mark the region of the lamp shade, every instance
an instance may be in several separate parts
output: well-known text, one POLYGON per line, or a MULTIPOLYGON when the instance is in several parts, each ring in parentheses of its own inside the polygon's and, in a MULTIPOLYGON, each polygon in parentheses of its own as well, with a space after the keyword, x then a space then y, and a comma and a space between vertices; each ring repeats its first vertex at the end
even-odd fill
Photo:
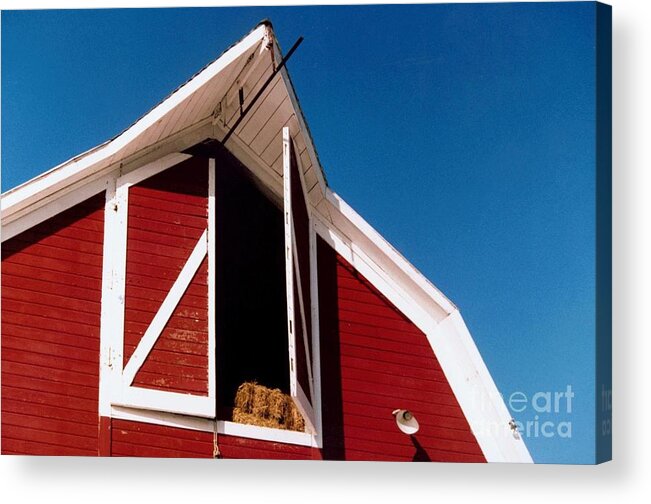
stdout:
POLYGON ((412 435, 419 431, 419 424, 414 415, 410 411, 402 409, 398 409, 393 411, 394 416, 398 427, 400 431, 408 435, 412 435))

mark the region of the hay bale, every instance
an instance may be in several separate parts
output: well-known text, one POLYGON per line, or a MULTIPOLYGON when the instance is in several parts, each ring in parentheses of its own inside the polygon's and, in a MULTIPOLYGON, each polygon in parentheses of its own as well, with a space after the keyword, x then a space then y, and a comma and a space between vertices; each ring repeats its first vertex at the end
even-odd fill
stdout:
POLYGON ((261 385, 255 384, 252 405, 250 412, 257 417, 266 419, 268 416, 269 408, 268 399, 269 393, 269 389, 261 385))
POLYGON ((269 390, 267 397, 268 411, 268 417, 279 423, 284 423, 284 420, 288 418, 289 409, 288 398, 291 402, 291 398, 289 398, 278 389, 269 390))
POLYGON ((238 388, 235 399, 232 420, 239 423, 290 430, 305 431, 305 422, 290 396, 284 393, 279 389, 270 389, 255 382, 244 382, 238 388))
POLYGON ((266 419, 260 418, 250 413, 243 412, 238 408, 233 408, 233 421, 240 423, 246 424, 266 427, 273 428, 284 428, 277 422, 271 419, 266 419))
POLYGON ((236 407, 240 408, 244 412, 250 413, 252 409, 253 399, 255 394, 255 390, 256 382, 243 382, 238 388, 236 394, 235 401, 236 407))
POLYGON ((287 429, 292 430, 296 430, 305 431, 305 422, 303 417, 296 407, 292 400, 292 407, 290 413, 288 417, 287 424, 288 425, 287 429))

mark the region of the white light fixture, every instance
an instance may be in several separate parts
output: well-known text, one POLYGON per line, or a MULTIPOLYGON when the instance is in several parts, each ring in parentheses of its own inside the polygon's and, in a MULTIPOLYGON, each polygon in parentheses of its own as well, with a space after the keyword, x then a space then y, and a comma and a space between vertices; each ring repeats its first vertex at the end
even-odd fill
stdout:
POLYGON ((412 435, 419 431, 419 426, 418 422, 414 416, 410 411, 402 409, 397 409, 392 412, 396 420, 396 423, 400 431, 408 435, 412 435))

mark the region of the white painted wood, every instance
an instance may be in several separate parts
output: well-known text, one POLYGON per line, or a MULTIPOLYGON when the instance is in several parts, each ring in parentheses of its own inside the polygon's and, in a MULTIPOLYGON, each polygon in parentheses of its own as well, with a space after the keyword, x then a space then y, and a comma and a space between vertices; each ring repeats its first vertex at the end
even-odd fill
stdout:
MULTIPOLYGON (((282 137, 282 131, 278 131, 278 138, 273 139, 260 155, 264 162, 273 168, 280 167, 276 172, 282 175, 282 142, 277 140, 282 137)), ((289 119, 282 127, 289 127, 293 140, 296 152, 301 152, 297 146, 297 140, 301 138, 298 127, 298 123, 296 119, 296 115, 292 114, 289 119)))
MULTIPOLYGON (((284 127, 283 132, 283 171, 284 193, 284 213, 287 304, 290 370, 290 394, 304 418, 308 429, 313 433, 317 433, 317 422, 314 408, 298 381, 295 328, 297 323, 296 305, 297 305, 302 326, 303 344, 305 351, 305 364, 307 368, 309 392, 313 402, 315 395, 313 373, 313 361, 310 352, 310 342, 307 338, 312 338, 312 333, 308 333, 307 326, 307 316, 311 317, 315 305, 311 304, 307 313, 302 292, 301 274, 296 245, 293 217, 293 206, 291 192, 291 158, 293 154, 289 127, 284 127), (298 299, 294 299, 294 287, 295 283, 297 287, 298 299)), ((304 272, 305 279, 310 278, 312 274, 311 267, 309 272, 304 272)), ((303 185, 301 177, 301 170, 299 166, 299 182, 303 185)), ((311 228, 309 217, 309 203, 308 206, 308 224, 311 228)), ((312 261, 310 256, 310 265, 312 261)))
MULTIPOLYGON (((181 106, 177 106, 172 110, 170 111, 168 116, 160 128, 157 129, 157 135, 154 136, 154 143, 160 141, 164 139, 170 135, 175 128, 180 124, 179 120, 184 111, 185 107, 181 106)), ((189 100, 190 96, 185 100, 189 100)))
POLYGON ((412 298, 416 300, 417 304, 437 321, 443 320, 450 312, 425 291, 395 262, 384 252, 363 232, 326 199, 322 207, 328 208, 328 214, 331 220, 331 227, 347 236, 352 245, 363 251, 366 256, 370 258, 377 267, 377 273, 384 276, 401 290, 405 291, 412 298))
POLYGON ((272 141, 278 138, 278 134, 294 113, 289 101, 286 97, 279 105, 275 111, 269 117, 263 126, 249 144, 254 151, 261 154, 272 141))
POLYGON ((130 386, 138 371, 146 359, 162 332, 207 254, 207 229, 202 234, 174 283, 131 356, 123 371, 123 386, 130 386))
POLYGON ((48 195, 44 195, 42 199, 34 200, 29 206, 8 214, 3 213, 2 220, 2 241, 6 240, 83 201, 104 190, 110 179, 128 173, 165 157, 170 153, 174 154, 178 151, 183 150, 211 135, 212 127, 208 124, 197 124, 179 133, 179 135, 140 151, 135 155, 119 163, 108 164, 107 167, 48 195))
POLYGON ((205 432, 215 432, 222 435, 267 441, 286 444, 317 447, 315 437, 309 433, 270 428, 219 420, 214 420, 179 414, 121 406, 112 406, 110 416, 117 419, 205 432))
POLYGON ((185 429, 206 432, 210 432, 214 431, 215 425, 215 420, 172 413, 120 406, 112 406, 110 412, 110 416, 117 419, 185 429))
POLYGON ((1 230, 1 238, 2 242, 9 239, 38 224, 66 210, 107 189, 110 184, 113 177, 102 176, 104 177, 89 182, 84 185, 76 186, 74 190, 64 191, 62 195, 41 206, 32 212, 26 213, 7 223, 3 222, 1 230))
POLYGON ((216 286, 217 282, 216 255, 216 203, 215 199, 216 183, 216 162, 213 158, 209 159, 208 174, 208 226, 207 230, 208 262, 208 395, 216 400, 216 286))
POLYGON ((210 418, 215 418, 216 405, 214 399, 208 396, 204 396, 130 386, 131 387, 123 387, 119 398, 113 401, 114 405, 161 411, 210 418))
MULTIPOLYGON (((311 206, 309 202, 306 178, 306 173, 310 167, 304 164, 304 160, 298 155, 298 152, 293 144, 294 141, 292 136, 292 155, 295 156, 299 175, 299 180, 302 190, 304 200, 307 208, 308 217, 311 222, 311 206)), ((296 117, 293 114, 292 117, 296 117)))
POLYGON ((145 165, 135 170, 125 174, 119 179, 119 185, 129 187, 136 184, 157 174, 190 158, 191 158, 191 155, 182 153, 172 153, 145 165))
POLYGON ((65 162, 42 175, 6 193, 3 197, 1 205, 3 221, 16 212, 70 184, 88 176, 94 166, 98 166, 132 142, 149 128, 154 127, 158 122, 186 99, 205 85, 212 81, 214 77, 224 71, 240 57, 245 58, 258 47, 266 32, 266 25, 260 25, 240 42, 232 47, 207 67, 116 138, 65 162))
POLYGON ((339 212, 343 216, 353 225, 359 229, 363 237, 369 239, 390 260, 389 264, 394 265, 411 280, 430 297, 434 299, 439 306, 448 314, 452 313, 456 308, 452 302, 448 299, 421 274, 394 248, 371 226, 340 197, 328 189, 326 192, 326 198, 339 212))
MULTIPOLYGON (((253 65, 256 69, 249 78, 257 78, 255 85, 264 80, 267 70, 268 53, 261 45, 266 27, 260 26, 238 44, 176 91, 166 100, 117 137, 70 160, 29 182, 6 193, 2 200, 2 223, 8 226, 23 213, 31 213, 48 202, 57 193, 68 190, 75 184, 83 185, 95 176, 108 174, 117 169, 123 174, 152 160, 152 156, 172 150, 181 151, 207 136, 197 133, 211 118, 216 103, 232 79, 240 78, 241 66, 253 55, 253 65), (262 69, 262 73, 258 78, 258 69, 262 69)), ((276 132, 266 129, 262 136, 258 135, 256 156, 260 156, 272 141, 276 132)), ((282 113, 295 115, 293 108, 297 103, 291 89, 284 100, 290 97, 290 103, 282 113)), ((300 112, 300 132, 296 136, 297 145, 304 145, 303 137, 307 131, 300 112)), ((28 218, 22 225, 22 231, 33 225, 28 218)), ((284 88, 288 82, 286 75, 278 76, 284 88)), ((20 232, 8 228, 7 238, 20 232)), ((240 127, 244 127, 252 117, 248 117, 240 127)), ((279 124, 286 124, 281 116, 279 124)), ((274 117, 263 120, 265 124, 274 117)), ((312 190, 309 197, 314 201, 312 190)))
POLYGON ((105 231, 104 244, 100 338, 101 357, 100 366, 100 390, 99 401, 100 415, 110 414, 110 405, 122 394, 122 380, 125 304, 127 235, 128 201, 128 186, 119 186, 118 178, 112 184, 111 198, 107 199, 105 218, 105 231))
POLYGON ((291 200, 290 169, 290 141, 289 128, 283 129, 283 160, 284 207, 283 211, 284 219, 285 245, 286 296, 287 300, 288 342, 290 380, 290 393, 294 398, 297 394, 297 381, 295 331, 295 326, 296 322, 295 317, 294 283, 293 254, 293 222, 291 200))
POLYGON ((114 315, 116 308, 114 294, 114 253, 115 247, 114 240, 119 231, 119 222, 117 210, 118 202, 116 192, 116 177, 107 183, 104 216, 104 229, 103 252, 101 309, 100 330, 100 354, 99 359, 100 363, 98 401, 98 415, 103 416, 111 416, 111 387, 113 364, 111 355, 115 320, 114 315))
POLYGON ((315 213, 315 228, 318 234, 338 253, 368 280, 419 328, 424 332, 429 331, 436 327, 437 322, 428 312, 424 310, 389 276, 355 244, 350 239, 327 224, 319 215, 315 213))
POLYGON ((219 76, 219 80, 210 86, 203 100, 195 112, 196 116, 190 120, 197 120, 205 117, 212 116, 213 112, 223 98, 227 91, 234 81, 244 63, 254 51, 249 51, 244 57, 244 54, 237 64, 229 72, 219 76))
MULTIPOLYGON (((265 153, 272 151, 278 143, 278 139, 282 137, 282 127, 275 135, 271 137, 271 141, 267 147, 263 151, 261 156, 264 161, 270 166, 275 173, 282 177, 282 150, 279 154, 274 162, 268 162, 265 158, 265 153)), ((292 131, 292 122, 295 122, 295 114, 291 114, 283 126, 284 127, 289 127, 291 133, 292 131)), ((293 134, 293 139, 301 135, 293 134)))
POLYGON ((276 76, 241 123, 236 131, 238 135, 245 143, 250 144, 264 126, 266 121, 276 110, 285 97, 285 90, 280 76, 276 76))
POLYGON ((508 462, 531 463, 532 459, 521 436, 513 432, 509 424, 511 417, 495 385, 482 360, 459 312, 455 311, 442 321, 434 331, 427 333, 428 339, 439 361, 449 383, 480 446, 487 462, 508 462))
MULTIPOLYGON (((199 110, 204 102, 209 90, 209 86, 204 86, 189 97, 187 104, 183 108, 183 113, 178 120, 179 129, 172 134, 172 135, 176 134, 185 127, 184 125, 191 125, 196 123, 205 118, 206 117, 199 117, 198 114, 199 110)), ((142 144, 151 144, 153 140, 153 134, 155 134, 155 130, 152 130, 152 135, 148 138, 143 135, 142 144)))
MULTIPOLYGON (((493 416, 503 423, 506 408, 463 322, 456 319, 457 308, 425 279, 371 227, 345 204, 341 198, 326 190, 324 177, 310 136, 287 73, 284 69, 281 74, 312 163, 317 168, 316 175, 325 199, 316 201, 310 191, 310 201, 318 210, 315 225, 320 234, 343 255, 388 298, 427 334, 433 347, 446 340, 442 352, 446 375, 452 376, 453 388, 467 416, 471 417, 471 427, 476 431, 480 416, 471 412, 465 379, 475 373, 493 407, 493 416)), ((266 27, 261 26, 204 71, 118 137, 66 162, 47 173, 5 194, 1 201, 4 240, 102 190, 100 179, 109 180, 110 174, 118 169, 125 173, 147 163, 150 159, 190 141, 190 131, 181 131, 177 137, 159 145, 140 144, 129 159, 123 160, 124 148, 132 142, 142 142, 151 130, 153 139, 158 132, 154 125, 186 99, 199 92, 208 96, 217 96, 222 89, 203 87, 217 74, 228 69, 237 58, 246 57, 259 46, 260 37, 266 36, 266 27)), ((124 272, 126 265, 126 227, 128 192, 125 187, 117 187, 114 199, 116 217, 105 222, 106 242, 112 246, 103 266, 102 321, 100 400, 100 411, 106 411, 106 394, 120 396, 124 312, 124 272)), ((235 135, 231 141, 239 158, 249 160, 259 168, 258 177, 278 194, 282 194, 282 185, 266 162, 260 159, 265 150, 258 152, 243 145, 235 135)), ((526 458, 519 447, 508 446, 510 442, 500 440, 493 448, 482 441, 489 458, 509 460, 526 458)), ((265 131, 257 148, 267 141, 271 142, 277 132, 265 131)), ((197 110, 210 109, 210 100, 197 100, 197 110)), ((274 44, 278 62, 281 55, 274 44)), ((179 122, 188 115, 179 113, 179 122)), ((214 138, 223 138, 222 132, 214 138)))
MULTIPOLYGON (((257 62, 253 69, 253 72, 248 76, 244 82, 244 99, 243 108, 245 108, 251 103, 251 99, 255 96, 272 71, 272 64, 270 56, 261 57, 257 57, 257 62)), ((239 106, 234 106, 225 111, 226 120, 226 124, 233 125, 239 115, 239 106)), ((242 122, 238 129, 244 127, 249 120, 251 115, 255 110, 257 105, 254 106, 242 122)), ((258 103, 264 97, 262 96, 258 99, 258 103)))
POLYGON ((110 413, 111 417, 124 420, 205 432, 216 432, 222 435, 267 441, 287 444, 318 447, 315 437, 308 433, 263 427, 237 423, 229 421, 215 420, 173 413, 121 406, 113 406, 110 413))
POLYGON ((211 118, 207 117, 202 120, 184 128, 159 142, 145 146, 141 146, 136 149, 133 154, 123 157, 121 152, 117 155, 113 156, 111 161, 118 170, 119 168, 120 175, 125 175, 148 164, 171 154, 180 153, 202 141, 210 136, 212 129, 211 118))
POLYGON ((315 437, 308 433, 256 426, 226 421, 217 421, 217 432, 223 435, 261 440, 279 443, 317 447, 315 437))
POLYGON ((311 403, 304 391, 301 385, 297 381, 296 395, 293 399, 297 408, 300 412, 304 419, 306 431, 316 436, 317 432, 316 415, 311 403))

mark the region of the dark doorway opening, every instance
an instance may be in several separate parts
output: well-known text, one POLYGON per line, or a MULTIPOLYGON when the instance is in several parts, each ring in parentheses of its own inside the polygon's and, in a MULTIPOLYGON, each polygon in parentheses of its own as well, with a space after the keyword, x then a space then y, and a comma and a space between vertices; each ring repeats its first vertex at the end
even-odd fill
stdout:
POLYGON ((237 389, 244 382, 253 381, 270 388, 278 388, 285 393, 289 393, 289 369, 287 339, 287 311, 285 285, 284 230, 281 209, 257 185, 248 169, 223 148, 210 154, 216 158, 216 231, 216 358, 218 407, 221 418, 229 419, 237 389))

